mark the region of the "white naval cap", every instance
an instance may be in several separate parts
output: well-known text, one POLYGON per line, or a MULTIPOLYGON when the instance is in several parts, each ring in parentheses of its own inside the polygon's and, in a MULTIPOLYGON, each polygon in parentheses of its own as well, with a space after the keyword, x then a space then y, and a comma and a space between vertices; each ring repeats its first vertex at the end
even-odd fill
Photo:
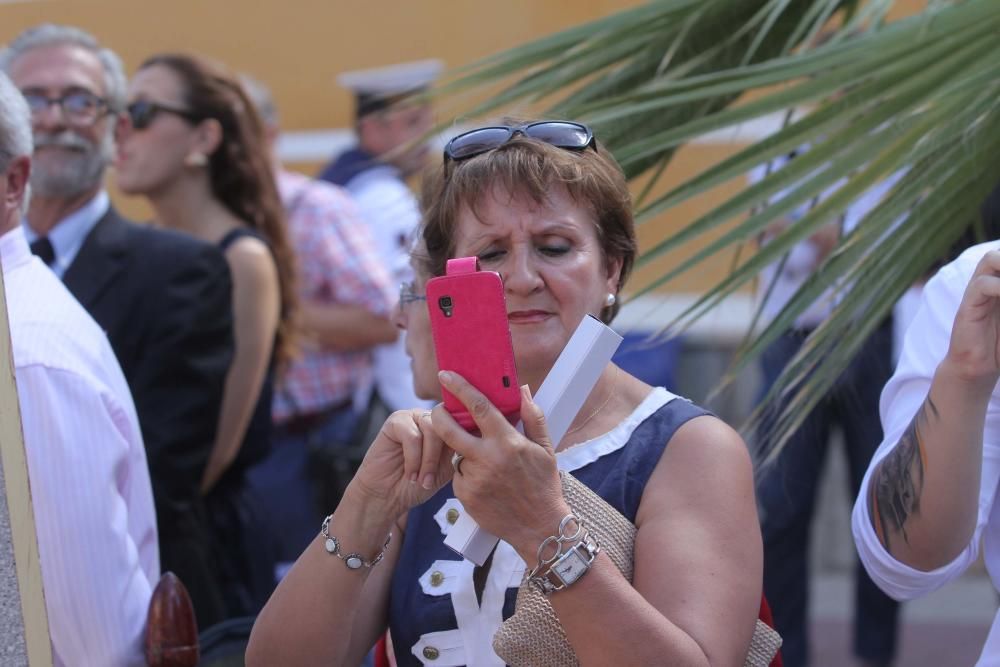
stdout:
POLYGON ((337 76, 337 80, 340 85, 352 91, 357 99, 357 113, 359 117, 368 113, 381 110, 401 101, 407 97, 425 90, 443 71, 444 63, 437 59, 423 60, 343 73, 337 76))

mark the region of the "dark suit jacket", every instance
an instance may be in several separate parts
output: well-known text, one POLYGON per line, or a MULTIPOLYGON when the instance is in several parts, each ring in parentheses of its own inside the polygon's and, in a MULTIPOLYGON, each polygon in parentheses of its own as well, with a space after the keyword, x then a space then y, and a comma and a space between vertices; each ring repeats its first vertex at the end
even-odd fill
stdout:
POLYGON ((187 235, 128 222, 111 209, 91 231, 64 277, 65 284, 107 333, 131 389, 146 447, 162 541, 170 536, 200 500, 199 485, 215 436, 225 380, 233 355, 231 281, 228 265, 219 249, 187 235))

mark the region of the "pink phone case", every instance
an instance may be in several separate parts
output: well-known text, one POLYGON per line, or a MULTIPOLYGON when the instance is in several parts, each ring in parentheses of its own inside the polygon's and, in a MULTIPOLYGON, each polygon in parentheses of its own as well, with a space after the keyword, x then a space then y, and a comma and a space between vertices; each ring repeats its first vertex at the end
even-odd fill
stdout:
MULTIPOLYGON (((508 321, 502 281, 498 273, 478 270, 477 258, 472 257, 448 260, 447 275, 431 279, 426 286, 427 304, 439 369, 457 372, 485 395, 513 425, 519 420, 521 400, 508 321)), ((478 430, 470 413, 456 397, 442 388, 445 407, 458 423, 471 432, 478 430)))

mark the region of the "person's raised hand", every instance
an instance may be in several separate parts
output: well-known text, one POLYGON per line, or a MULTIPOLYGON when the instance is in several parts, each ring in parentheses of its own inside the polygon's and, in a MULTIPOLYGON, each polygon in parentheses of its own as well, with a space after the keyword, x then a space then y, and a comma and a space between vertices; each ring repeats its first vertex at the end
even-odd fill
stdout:
POLYGON ((542 411, 532 400, 527 386, 522 387, 521 419, 526 433, 520 434, 485 396, 458 374, 445 371, 438 374, 442 384, 468 409, 481 435, 467 433, 440 404, 432 413, 433 428, 447 447, 463 457, 453 480, 455 495, 481 527, 510 543, 522 556, 527 553, 534 559, 535 551, 542 540, 552 532, 569 509, 562 495, 554 448, 549 436, 542 411))
POLYGON ((405 410, 393 413, 386 421, 368 451, 351 484, 366 502, 380 504, 388 514, 395 517, 428 499, 450 479, 452 474, 451 459, 452 451, 447 448, 431 427, 430 412, 425 410, 405 410))
POLYGON ((943 363, 962 379, 991 392, 1000 376, 1000 251, 990 251, 980 260, 966 289, 954 320, 948 352, 943 363))

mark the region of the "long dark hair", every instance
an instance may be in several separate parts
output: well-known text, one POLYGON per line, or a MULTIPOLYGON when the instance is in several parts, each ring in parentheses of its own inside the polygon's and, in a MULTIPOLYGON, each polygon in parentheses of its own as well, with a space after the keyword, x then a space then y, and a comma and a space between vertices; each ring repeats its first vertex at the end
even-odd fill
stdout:
POLYGON ((163 66, 174 72, 182 82, 185 106, 198 118, 215 119, 222 127, 222 139, 217 149, 209 156, 208 171, 213 194, 230 212, 263 237, 269 245, 275 259, 280 284, 281 316, 275 342, 276 359, 280 365, 291 357, 294 351, 294 320, 297 302, 295 286, 295 257, 287 234, 283 208, 272 171, 262 122, 255 108, 236 77, 217 64, 196 56, 184 54, 160 54, 147 59, 140 67, 163 66))

